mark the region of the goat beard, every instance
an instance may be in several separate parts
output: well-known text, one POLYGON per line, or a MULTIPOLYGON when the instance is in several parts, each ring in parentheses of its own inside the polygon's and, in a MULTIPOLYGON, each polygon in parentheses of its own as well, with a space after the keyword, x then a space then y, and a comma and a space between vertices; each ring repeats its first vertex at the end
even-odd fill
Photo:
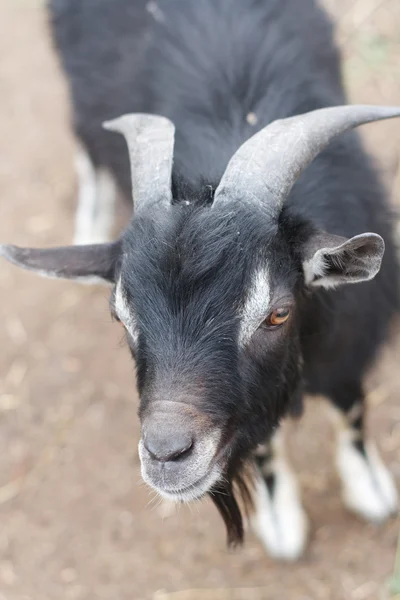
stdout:
POLYGON ((235 467, 235 474, 232 476, 227 475, 210 490, 209 495, 220 514, 226 526, 228 547, 235 547, 243 544, 244 538, 243 513, 247 519, 253 507, 252 492, 255 480, 254 465, 252 461, 248 460, 235 467))

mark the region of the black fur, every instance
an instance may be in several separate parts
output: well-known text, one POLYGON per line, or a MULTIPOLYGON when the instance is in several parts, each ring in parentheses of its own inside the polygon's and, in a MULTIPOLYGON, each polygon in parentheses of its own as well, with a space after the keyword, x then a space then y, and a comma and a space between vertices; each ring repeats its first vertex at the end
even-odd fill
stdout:
POLYGON ((240 513, 231 486, 255 446, 269 437, 285 413, 299 411, 301 390, 330 396, 338 405, 351 387, 358 388, 381 343, 387 338, 389 322, 398 308, 398 274, 388 206, 376 173, 355 132, 340 137, 312 163, 296 184, 277 222, 266 213, 238 205, 210 210, 213 193, 231 156, 244 140, 271 121, 321 107, 346 103, 329 19, 313 0, 158 0, 158 21, 146 8, 145 0, 50 0, 50 11, 55 42, 68 78, 72 99, 75 130, 96 164, 110 168, 127 197, 131 191, 126 147, 121 137, 101 130, 101 122, 129 112, 149 112, 168 116, 176 126, 173 181, 174 209, 169 215, 155 213, 133 220, 123 237, 124 256, 120 270, 138 322, 139 344, 131 350, 136 354, 142 415, 158 389, 177 392, 189 383, 199 388, 195 401, 202 412, 224 428, 227 485, 220 483, 211 495, 228 525, 230 542, 238 541, 243 535, 240 513), (311 294, 304 286, 301 264, 304 248, 314 232, 320 229, 347 237, 369 231, 382 235, 387 247, 380 274, 371 282, 311 294), (292 305, 294 315, 287 329, 270 332, 260 327, 246 350, 238 349, 238 315, 255 268, 268 263, 276 302, 284 295, 292 305), (247 122, 248 113, 256 114, 256 127, 247 122))

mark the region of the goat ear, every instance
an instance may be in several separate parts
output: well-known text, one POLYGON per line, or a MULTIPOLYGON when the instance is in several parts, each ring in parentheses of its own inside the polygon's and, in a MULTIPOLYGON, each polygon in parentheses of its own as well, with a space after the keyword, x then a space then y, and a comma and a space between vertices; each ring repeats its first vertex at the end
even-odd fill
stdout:
POLYGON ((347 283, 356 283, 372 279, 379 272, 385 248, 384 241, 379 235, 372 233, 359 234, 349 239, 339 236, 322 233, 317 233, 307 242, 303 252, 303 268, 306 285, 317 287, 332 288, 347 283))
POLYGON ((118 241, 112 243, 76 246, 69 246, 44 249, 28 248, 22 248, 11 245, 0 245, 0 255, 19 267, 35 272, 40 275, 55 278, 62 278, 80 281, 86 283, 110 283, 114 282, 115 270, 121 251, 121 245, 118 241))

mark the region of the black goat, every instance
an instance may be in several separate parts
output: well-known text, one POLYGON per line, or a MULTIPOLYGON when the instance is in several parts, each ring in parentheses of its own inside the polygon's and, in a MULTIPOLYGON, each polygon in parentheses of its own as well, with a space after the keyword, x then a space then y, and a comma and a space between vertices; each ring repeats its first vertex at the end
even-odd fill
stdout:
POLYGON ((376 174, 354 131, 329 142, 338 134, 369 121, 400 115, 400 109, 345 106, 339 59, 328 18, 313 0, 117 0, 50 0, 50 11, 55 42, 70 84, 75 130, 82 146, 78 167, 81 179, 77 240, 84 241, 105 236, 104 209, 110 210, 114 180, 127 197, 130 193, 129 165, 122 137, 101 129, 101 123, 127 113, 136 113, 108 122, 107 129, 122 132, 129 143, 135 216, 116 242, 39 250, 2 246, 1 254, 20 266, 46 274, 74 279, 100 278, 113 284, 111 311, 125 326, 128 343, 136 360, 142 437, 139 447, 143 478, 164 497, 186 501, 209 493, 226 522, 231 543, 243 539, 242 520, 233 488, 236 484, 253 506, 254 528, 272 554, 288 559, 300 555, 308 532, 295 481, 285 462, 276 432, 281 418, 290 413, 300 413, 303 392, 327 396, 341 417, 337 458, 347 506, 372 520, 385 520, 397 507, 396 490, 376 451, 364 439, 364 400, 362 379, 388 333, 389 324, 399 308, 399 278, 389 208, 376 174), (249 487, 244 474, 249 463, 257 466, 249 487))

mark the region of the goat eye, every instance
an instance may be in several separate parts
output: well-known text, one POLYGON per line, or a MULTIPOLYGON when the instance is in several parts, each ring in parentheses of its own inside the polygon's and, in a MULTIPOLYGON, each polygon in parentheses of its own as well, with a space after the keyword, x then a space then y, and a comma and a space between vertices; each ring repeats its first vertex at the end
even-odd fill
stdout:
POLYGON ((288 320, 290 313, 290 308, 277 308, 270 313, 264 322, 264 325, 269 328, 275 328, 280 326, 284 324, 288 320))

